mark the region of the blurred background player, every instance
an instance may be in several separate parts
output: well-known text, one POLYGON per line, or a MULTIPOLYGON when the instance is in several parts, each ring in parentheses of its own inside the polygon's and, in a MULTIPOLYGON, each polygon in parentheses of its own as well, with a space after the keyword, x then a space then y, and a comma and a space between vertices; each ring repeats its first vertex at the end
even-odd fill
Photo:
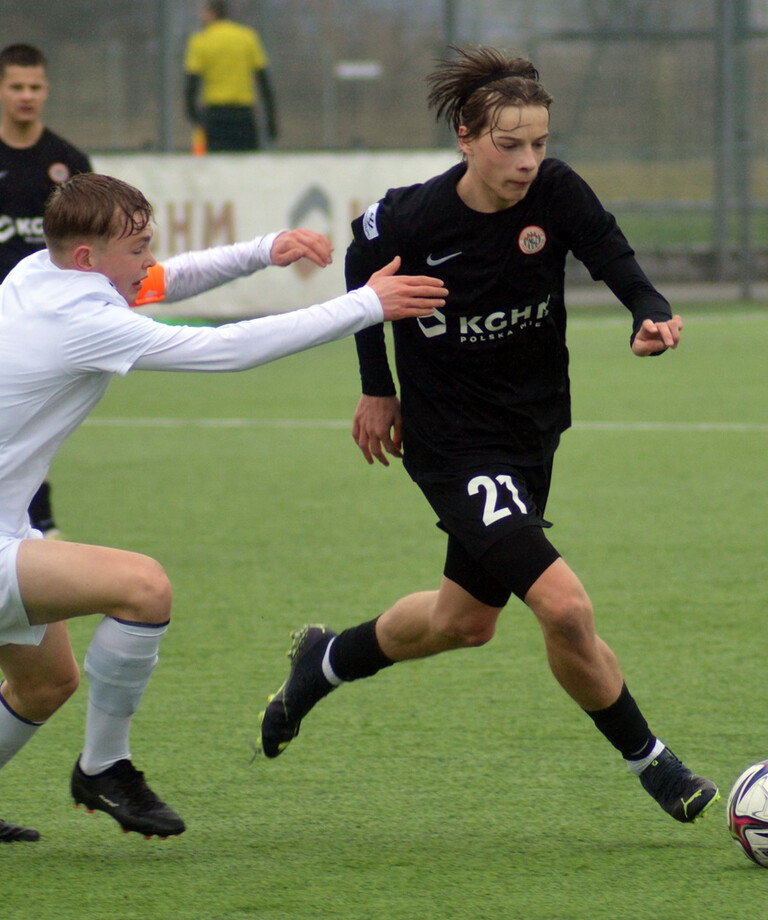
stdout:
POLYGON ((261 738, 264 754, 275 758, 297 733, 302 719, 317 701, 344 681, 368 677, 393 663, 487 643, 494 635, 498 618, 513 593, 530 608, 542 628, 549 665, 558 682, 621 754, 646 791, 677 821, 692 822, 719 796, 715 783, 692 773, 651 731, 625 683, 616 655, 595 632, 593 606, 579 579, 545 535, 545 514, 554 453, 571 420, 564 286, 566 256, 570 250, 596 278, 603 280, 632 314, 631 351, 642 358, 677 347, 682 323, 643 274, 625 237, 585 182, 563 162, 546 158, 551 99, 531 62, 488 48, 470 48, 445 61, 430 77, 429 105, 455 130, 463 161, 426 183, 392 190, 352 224, 354 238, 347 252, 347 284, 352 287, 399 252, 404 271, 438 270, 450 291, 446 308, 425 320, 410 320, 392 330, 403 406, 397 397, 381 325, 356 334, 363 389, 352 432, 367 461, 388 464, 386 453, 399 457, 430 503, 449 539, 440 589, 405 596, 376 619, 336 634, 322 625, 295 631, 289 678, 270 700, 262 720, 261 738))
MULTIPOLYGON (((0 51, 0 214, 0 282, 23 257, 43 248, 42 221, 45 204, 52 190, 74 174, 92 171, 91 163, 84 153, 43 125, 42 112, 49 93, 46 58, 38 48, 24 44, 13 44, 0 51)), ((59 536, 52 508, 50 482, 45 480, 33 498, 29 508, 32 525, 50 539, 59 536)))
POLYGON ((201 18, 203 29, 189 38, 185 58, 185 101, 187 114, 191 122, 203 128, 207 150, 213 152, 257 150, 265 146, 259 127, 256 105, 258 100, 263 111, 269 143, 273 143, 277 137, 276 105, 268 66, 269 62, 260 36, 254 29, 230 20, 225 0, 209 0, 202 8, 201 18))

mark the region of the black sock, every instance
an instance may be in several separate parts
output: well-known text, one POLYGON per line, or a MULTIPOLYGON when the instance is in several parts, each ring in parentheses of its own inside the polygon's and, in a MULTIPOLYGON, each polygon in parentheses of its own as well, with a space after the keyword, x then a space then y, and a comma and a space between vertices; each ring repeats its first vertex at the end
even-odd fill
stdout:
POLYGON ((31 524, 34 528, 44 532, 55 527, 51 503, 51 488, 48 482, 44 481, 41 485, 31 501, 28 509, 31 524))
POLYGON ((372 676, 382 669, 395 663, 381 651, 375 632, 376 619, 342 631, 334 640, 329 655, 329 663, 334 673, 344 682, 372 676))
POLYGON ((656 740, 625 683, 616 702, 604 709, 587 713, 593 720, 596 726, 616 749, 620 751, 623 757, 628 760, 639 760, 647 756, 652 750, 656 740))

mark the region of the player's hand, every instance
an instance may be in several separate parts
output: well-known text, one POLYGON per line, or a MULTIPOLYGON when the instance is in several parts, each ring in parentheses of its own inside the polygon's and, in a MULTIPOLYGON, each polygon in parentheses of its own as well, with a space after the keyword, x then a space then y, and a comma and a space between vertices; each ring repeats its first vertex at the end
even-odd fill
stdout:
POLYGON ((328 238, 321 234, 308 229, 299 228, 280 233, 273 243, 271 250, 271 260, 273 264, 282 267, 292 264, 302 258, 306 258, 321 267, 327 267, 332 261, 333 246, 328 238))
POLYGON ((369 464, 374 464, 374 457, 385 466, 390 466, 386 453, 398 458, 402 458, 402 420, 399 400, 396 396, 386 397, 379 397, 362 395, 354 416, 352 434, 355 441, 369 464))
POLYGON ((634 354, 640 356, 646 356, 662 352, 669 348, 677 349, 683 324, 680 315, 676 315, 669 320, 661 322, 654 322, 649 319, 644 320, 631 346, 634 354))
POLYGON ((375 291, 382 305, 385 320, 394 320, 431 314, 434 309, 444 305, 448 292, 441 280, 428 276, 396 275, 401 263, 400 257, 396 256, 390 263, 372 275, 367 284, 375 291))

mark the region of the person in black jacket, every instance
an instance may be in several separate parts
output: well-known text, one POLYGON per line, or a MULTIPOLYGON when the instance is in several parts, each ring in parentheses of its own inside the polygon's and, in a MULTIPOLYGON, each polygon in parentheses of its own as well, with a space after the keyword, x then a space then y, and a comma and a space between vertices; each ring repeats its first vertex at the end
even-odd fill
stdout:
POLYGON ((448 541, 441 588, 404 597, 377 619, 336 634, 325 626, 308 626, 294 633, 289 679, 269 702, 261 723, 261 746, 267 757, 276 757, 298 732, 301 720, 317 701, 342 682, 367 677, 396 662, 484 644, 493 637, 499 615, 513 593, 533 611, 543 631, 549 664, 558 682, 595 723, 662 808, 680 822, 693 822, 718 796, 716 784, 692 773, 652 732, 625 683, 615 654, 595 632, 592 604, 581 582, 546 536, 545 512, 555 450, 571 420, 564 294, 565 260, 569 250, 611 289, 632 314, 631 350, 638 356, 656 355, 678 345, 682 322, 642 272, 625 237, 584 180, 563 162, 546 158, 551 98, 531 61, 484 47, 459 49, 430 76, 430 106, 456 130, 462 162, 423 184, 391 190, 355 221, 345 267, 350 288, 398 254, 405 272, 438 271, 450 293, 445 307, 433 315, 398 324, 393 332, 401 398, 397 398, 381 325, 356 334, 363 391, 354 419, 353 436, 368 462, 388 465, 387 454, 400 458, 434 510, 448 541))
MULTIPOLYGON (((38 48, 24 44, 12 44, 3 49, 0 56, 0 282, 23 257, 44 248, 42 221, 46 201, 53 190, 72 175, 92 171, 90 160, 83 152, 47 128, 41 120, 49 89, 46 58, 38 48)), ((46 478, 31 501, 29 512, 34 527, 50 538, 58 538, 59 534, 52 508, 50 483, 46 478)))

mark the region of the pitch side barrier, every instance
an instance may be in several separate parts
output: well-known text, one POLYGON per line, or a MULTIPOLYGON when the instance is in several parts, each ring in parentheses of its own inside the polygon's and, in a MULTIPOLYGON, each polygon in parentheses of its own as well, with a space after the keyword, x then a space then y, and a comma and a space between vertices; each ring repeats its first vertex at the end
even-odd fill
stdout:
POLYGON ((144 311, 156 316, 225 319, 285 311, 329 299, 344 292, 344 254, 351 237, 350 222, 389 188, 423 181, 456 163, 459 155, 451 151, 420 152, 217 155, 199 157, 183 154, 94 155, 94 169, 127 181, 141 189, 153 205, 157 219, 155 254, 161 259, 180 252, 239 241, 273 230, 306 227, 326 234, 334 243, 334 264, 323 270, 303 261, 287 268, 271 268, 202 296, 172 305, 157 305, 144 311))

